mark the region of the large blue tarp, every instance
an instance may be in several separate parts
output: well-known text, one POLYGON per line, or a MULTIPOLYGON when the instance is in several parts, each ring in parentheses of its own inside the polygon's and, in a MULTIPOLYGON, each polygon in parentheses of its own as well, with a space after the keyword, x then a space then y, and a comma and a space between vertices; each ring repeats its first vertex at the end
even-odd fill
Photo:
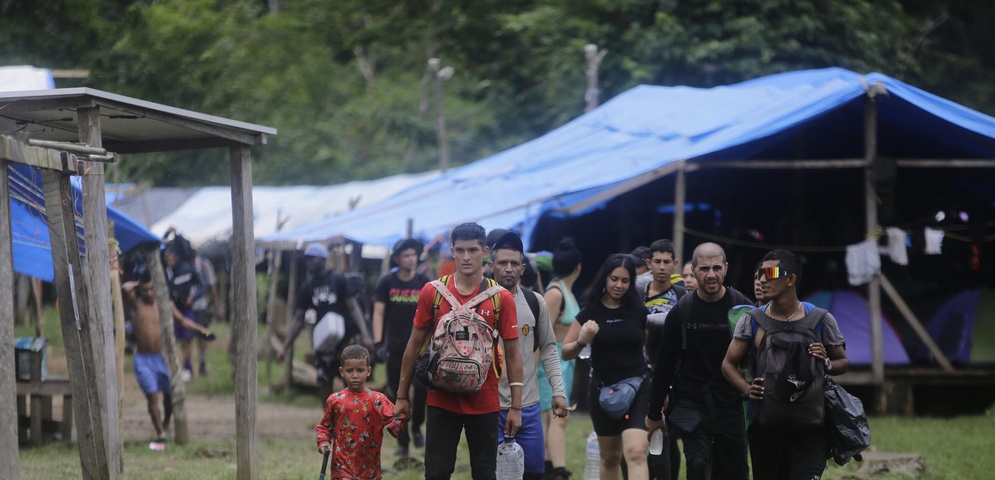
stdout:
POLYGON ((809 158, 863 158, 863 115, 867 89, 879 84, 885 92, 877 96, 878 155, 905 158, 995 158, 995 119, 878 73, 863 75, 837 68, 777 74, 727 86, 704 89, 685 87, 639 86, 621 94, 596 109, 539 138, 449 172, 378 203, 260 238, 263 243, 292 244, 343 236, 365 243, 388 246, 405 235, 409 219, 416 237, 432 238, 465 221, 476 221, 488 228, 518 228, 527 243, 538 218, 553 209, 576 215, 601 205, 604 201, 658 178, 675 161, 705 162, 795 158, 791 134, 820 121, 818 130, 809 132, 805 140, 813 145, 809 158))
MULTIPOLYGON (((23 165, 9 165, 11 218, 14 271, 47 281, 53 281, 54 277, 53 262, 43 196, 40 170, 23 165)), ((114 223, 115 237, 122 252, 127 252, 142 244, 153 246, 161 242, 158 237, 142 225, 122 214, 112 207, 108 206, 107 211, 108 220, 114 223)), ((78 182, 72 182, 77 231, 81 250, 85 250, 82 223, 82 193, 78 182)))

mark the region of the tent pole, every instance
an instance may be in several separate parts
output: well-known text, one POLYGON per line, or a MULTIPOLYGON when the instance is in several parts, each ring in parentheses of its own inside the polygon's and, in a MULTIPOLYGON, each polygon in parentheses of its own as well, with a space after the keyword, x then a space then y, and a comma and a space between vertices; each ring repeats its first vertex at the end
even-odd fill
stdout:
MULTIPOLYGON (((873 177, 873 168, 877 155, 877 119, 875 90, 871 89, 867 92, 863 118, 864 128, 864 158, 866 162, 864 175, 865 179, 865 208, 866 232, 869 237, 875 238, 880 228, 878 224, 877 199, 873 177)), ((868 288, 868 304, 870 315, 870 327, 872 351, 872 376, 874 384, 880 386, 884 383, 883 342, 880 292, 881 286, 880 273, 870 281, 868 288)))
POLYGON ((683 254, 684 244, 685 212, 686 188, 686 161, 680 160, 678 164, 674 195, 674 204, 675 210, 674 214, 672 234, 675 251, 675 256, 674 260, 678 262, 677 271, 683 272, 683 264, 686 260, 683 254))

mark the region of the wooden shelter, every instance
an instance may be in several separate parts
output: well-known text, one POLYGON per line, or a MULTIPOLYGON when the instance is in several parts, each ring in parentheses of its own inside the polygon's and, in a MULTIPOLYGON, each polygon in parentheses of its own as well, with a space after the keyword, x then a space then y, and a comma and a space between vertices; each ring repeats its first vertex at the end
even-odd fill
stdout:
MULTIPOLYGON (((232 242, 233 328, 236 345, 236 433, 237 475, 240 480, 259 478, 256 426, 256 319, 251 160, 250 147, 265 144, 268 136, 277 134, 275 129, 189 111, 88 88, 0 93, 0 232, 0 284, 11 285, 13 276, 7 163, 22 163, 41 169, 56 277, 55 286, 61 307, 60 316, 74 401, 73 409, 83 475, 87 479, 118 479, 122 464, 118 447, 119 436, 114 367, 109 261, 106 248, 90 248, 80 256, 69 176, 82 175, 84 203, 83 227, 86 246, 107 245, 107 221, 104 200, 104 163, 117 161, 117 154, 212 148, 228 148, 230 165, 233 225, 232 242)), ((0 294, 0 408, 0 478, 17 479, 18 466, 13 336, 13 289, 1 289, 0 294)))

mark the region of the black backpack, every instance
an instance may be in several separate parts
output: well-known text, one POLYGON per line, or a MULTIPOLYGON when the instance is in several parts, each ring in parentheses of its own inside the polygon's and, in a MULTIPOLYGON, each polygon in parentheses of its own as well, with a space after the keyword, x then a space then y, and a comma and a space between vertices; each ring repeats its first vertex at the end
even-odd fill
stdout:
POLYGON ((763 401, 755 402, 751 421, 760 426, 783 430, 800 430, 824 428, 825 382, 825 366, 808 353, 808 344, 822 342, 821 335, 822 321, 827 311, 820 308, 815 308, 798 321, 788 322, 774 320, 758 308, 747 313, 756 324, 763 328, 765 333, 757 351, 754 364, 754 377, 763 377, 765 393, 763 401))

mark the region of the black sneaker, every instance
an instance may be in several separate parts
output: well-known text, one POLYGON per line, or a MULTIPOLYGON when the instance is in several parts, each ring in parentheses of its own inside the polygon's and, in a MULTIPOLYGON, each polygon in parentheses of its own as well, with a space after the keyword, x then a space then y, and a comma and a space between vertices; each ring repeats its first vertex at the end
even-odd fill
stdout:
POLYGON ((207 372, 206 365, 203 361, 199 365, 199 374, 202 378, 207 376, 207 372))
POLYGON ((407 446, 401 446, 394 450, 394 455, 404 457, 408 456, 409 452, 409 450, 407 446))
POLYGON ((555 480, 568 480, 572 473, 563 467, 555 467, 548 478, 555 480))
POLYGON ((424 438, 420 428, 413 429, 412 437, 415 448, 424 448, 424 438))

